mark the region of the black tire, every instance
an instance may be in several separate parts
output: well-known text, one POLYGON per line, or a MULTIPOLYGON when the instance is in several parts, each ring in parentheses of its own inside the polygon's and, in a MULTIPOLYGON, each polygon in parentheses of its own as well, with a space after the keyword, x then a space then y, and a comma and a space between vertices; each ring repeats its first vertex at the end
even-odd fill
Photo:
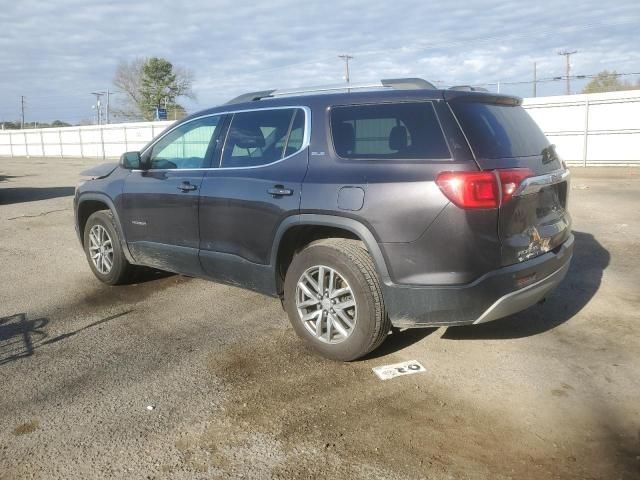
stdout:
POLYGON ((326 239, 313 242, 295 255, 286 274, 284 289, 284 305, 295 332, 323 356, 334 360, 347 361, 356 360, 377 348, 386 338, 391 327, 384 304, 380 284, 373 261, 361 242, 347 239, 326 239), (339 343, 327 343, 320 340, 309 331, 301 319, 296 304, 296 293, 298 281, 306 270, 319 265, 328 266, 345 279, 351 290, 357 306, 357 314, 352 333, 339 343))
POLYGON ((127 260, 122 249, 121 242, 112 212, 109 210, 101 210, 93 213, 86 222, 83 236, 84 240, 84 248, 88 263, 93 273, 101 282, 111 285, 117 285, 127 283, 132 279, 135 269, 127 260), (90 247, 90 233, 92 228, 97 225, 103 226, 112 242, 113 252, 112 264, 110 270, 105 273, 99 271, 91 258, 90 247))

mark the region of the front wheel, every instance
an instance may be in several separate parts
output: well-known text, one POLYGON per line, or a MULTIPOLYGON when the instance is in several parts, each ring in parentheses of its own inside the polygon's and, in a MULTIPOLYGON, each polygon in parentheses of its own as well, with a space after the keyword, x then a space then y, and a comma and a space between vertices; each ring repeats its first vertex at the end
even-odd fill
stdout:
POLYGON ((131 279, 134 268, 127 260, 124 254, 112 212, 108 210, 102 210, 93 213, 86 222, 84 233, 84 248, 88 262, 95 276, 104 283, 111 285, 126 283, 131 279))
POLYGON ((361 242, 343 239, 326 239, 311 243, 295 256, 286 274, 284 293, 284 304, 293 327, 298 335, 304 339, 317 351, 324 356, 335 360, 350 361, 362 357, 376 348, 384 341, 390 329, 390 324, 384 305, 380 285, 373 261, 361 242))

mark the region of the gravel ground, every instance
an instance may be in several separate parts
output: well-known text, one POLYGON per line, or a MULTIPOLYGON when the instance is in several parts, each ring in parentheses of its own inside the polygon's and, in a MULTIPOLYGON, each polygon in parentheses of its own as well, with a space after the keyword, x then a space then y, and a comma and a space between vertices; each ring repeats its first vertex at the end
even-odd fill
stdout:
POLYGON ((480 326, 395 332, 379 350, 363 361, 343 365, 312 356, 295 336, 278 301, 241 289, 173 275, 149 275, 136 285, 115 288, 102 285, 92 275, 74 234, 71 196, 79 174, 88 160, 33 159, 0 159, 0 479, 174 478, 345 478, 414 479, 640 478, 640 168, 573 169, 571 200, 577 249, 568 277, 546 303, 506 319, 480 326), (427 372, 380 382, 371 371, 371 367, 415 359, 425 366, 427 372))

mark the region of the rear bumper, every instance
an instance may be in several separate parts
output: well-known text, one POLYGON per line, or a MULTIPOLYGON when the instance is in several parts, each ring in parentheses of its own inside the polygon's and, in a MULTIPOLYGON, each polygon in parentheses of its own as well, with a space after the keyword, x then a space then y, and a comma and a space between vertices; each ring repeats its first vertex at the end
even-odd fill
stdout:
POLYGON ((383 285, 385 303, 393 325, 400 328, 475 324, 487 322, 513 314, 534 305, 541 300, 562 281, 568 271, 573 251, 574 239, 572 234, 561 246, 552 251, 530 260, 489 272, 470 284, 454 286, 407 286, 388 283, 383 285))

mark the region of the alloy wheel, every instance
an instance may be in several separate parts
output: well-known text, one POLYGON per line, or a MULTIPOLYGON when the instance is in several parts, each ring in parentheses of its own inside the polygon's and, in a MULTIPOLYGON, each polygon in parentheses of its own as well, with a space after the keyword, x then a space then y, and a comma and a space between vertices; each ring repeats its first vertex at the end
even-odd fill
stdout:
POLYGON ((297 283, 296 290, 296 306, 299 317, 305 327, 310 334, 322 342, 334 344, 343 342, 353 333, 357 318, 357 307, 355 297, 351 288, 345 278, 334 269, 327 266, 318 265, 309 268, 302 274, 297 283))
POLYGON ((113 259, 114 253, 112 240, 107 231, 102 225, 96 224, 91 229, 89 233, 89 238, 90 242, 89 249, 89 254, 96 269, 100 274, 107 275, 111 270, 113 266, 113 259))

